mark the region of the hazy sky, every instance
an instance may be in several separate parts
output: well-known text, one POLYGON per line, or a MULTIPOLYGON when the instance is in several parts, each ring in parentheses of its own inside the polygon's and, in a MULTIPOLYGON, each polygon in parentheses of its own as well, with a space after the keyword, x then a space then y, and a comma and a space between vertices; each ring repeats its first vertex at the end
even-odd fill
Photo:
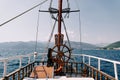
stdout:
MULTIPOLYGON (((120 0, 70 0, 72 9, 77 9, 79 5, 80 13, 80 15, 82 31, 82 41, 85 42, 96 44, 97 43, 109 43, 117 41, 119 41, 120 39, 120 0)), ((49 6, 49 1, 40 7, 36 8, 28 13, 8 23, 1 27, 0 28, 0 42, 21 41, 34 41, 35 39, 36 30, 37 22, 38 10, 39 8, 43 10, 48 8, 49 6)), ((0 24, 21 13, 39 3, 44 0, 0 0, 0 24)), ((39 25, 40 23, 39 30, 39 35, 38 40, 41 41, 48 41, 54 20, 51 20, 50 15, 49 13, 40 13, 40 20, 39 25)), ((70 40, 75 41, 79 41, 79 18, 78 18, 79 13, 73 13, 69 15, 69 22, 68 19, 65 19, 66 24, 70 40)), ((55 0, 56 2, 52 5, 56 6, 56 4, 57 0, 55 0)), ((57 29, 54 30, 56 30, 55 33, 57 33, 57 29)), ((65 32, 63 31, 62 31, 63 33, 65 32)))

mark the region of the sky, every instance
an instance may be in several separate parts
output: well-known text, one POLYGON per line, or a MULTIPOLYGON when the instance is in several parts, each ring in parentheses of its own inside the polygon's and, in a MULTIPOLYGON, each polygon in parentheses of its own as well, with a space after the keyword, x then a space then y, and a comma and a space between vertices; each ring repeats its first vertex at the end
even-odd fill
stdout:
MULTIPOLYGON (((79 13, 73 13, 69 14, 69 19, 67 18, 65 18, 65 22, 66 24, 67 30, 70 40, 79 42, 80 40, 80 32, 79 28, 81 25, 81 38, 82 42, 93 43, 91 44, 107 43, 111 43, 120 40, 120 21, 120 0, 70 0, 70 4, 71 10, 75 10, 80 9, 80 26, 79 23, 79 13)), ((24 41, 35 41, 37 24, 38 14, 39 13, 39 27, 38 40, 41 41, 48 41, 54 22, 55 21, 50 18, 50 14, 48 13, 40 13, 38 12, 39 8, 41 10, 49 10, 47 9, 49 6, 49 1, 42 5, 43 6, 38 7, 31 11, 12 21, 0 27, 0 42, 5 42, 24 41)), ((10 19, 27 10, 45 0, 0 0, 0 24, 10 19)), ((52 0, 55 1, 52 5, 52 6, 56 7, 57 5, 57 0, 52 0)), ((54 33, 55 34, 57 34, 57 24, 54 33)), ((65 32, 62 27, 62 33, 66 33, 65 32)), ((65 0, 63 6, 67 6, 65 4, 65 0)), ((54 36, 53 35, 52 41, 54 40, 54 36)))

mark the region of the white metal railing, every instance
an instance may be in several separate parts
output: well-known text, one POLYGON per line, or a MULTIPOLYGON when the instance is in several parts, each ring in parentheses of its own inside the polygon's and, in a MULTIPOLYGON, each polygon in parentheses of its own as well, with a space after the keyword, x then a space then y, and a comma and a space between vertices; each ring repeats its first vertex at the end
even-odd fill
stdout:
MULTIPOLYGON (((120 80, 118 78, 117 68, 117 64, 119 64, 120 66, 120 62, 118 61, 111 60, 102 58, 89 55, 81 54, 72 54, 72 56, 82 56, 83 58, 82 60, 84 64, 85 62, 86 57, 85 59, 86 56, 88 59, 88 64, 91 65, 91 58, 97 59, 98 61, 98 70, 102 70, 100 69, 101 67, 101 61, 105 61, 113 63, 114 67, 114 72, 116 80, 120 80)), ((7 75, 7 62, 11 60, 19 60, 19 68, 23 67, 22 66, 22 60, 24 57, 28 57, 28 63, 30 63, 31 57, 34 56, 34 62, 35 60, 37 53, 36 52, 31 54, 25 55, 16 56, 7 58, 0 59, 0 62, 3 62, 4 64, 3 68, 4 66, 3 77, 6 75, 7 75)), ((39 54, 37 55, 45 55, 48 53, 41 53, 39 54)))
POLYGON ((3 69, 3 78, 6 74, 7 76, 7 65, 8 61, 15 60, 19 60, 19 68, 23 67, 22 66, 22 59, 26 57, 28 58, 28 63, 30 63, 32 55, 34 58, 34 62, 37 54, 35 51, 34 53, 25 55, 21 55, 12 57, 4 58, 0 59, 0 62, 3 62, 4 66, 3 64, 4 69, 3 67, 4 71, 3 69))
POLYGON ((115 77, 116 80, 120 80, 118 78, 117 65, 118 63, 120 66, 120 62, 118 61, 107 59, 102 58, 89 55, 83 54, 74 54, 72 55, 78 56, 82 56, 83 57, 82 61, 83 59, 83 63, 85 63, 85 57, 89 58, 88 59, 88 64, 91 65, 91 58, 97 59, 98 61, 98 70, 102 70, 100 69, 101 67, 101 61, 105 61, 108 62, 113 63, 114 67, 114 71, 115 77))

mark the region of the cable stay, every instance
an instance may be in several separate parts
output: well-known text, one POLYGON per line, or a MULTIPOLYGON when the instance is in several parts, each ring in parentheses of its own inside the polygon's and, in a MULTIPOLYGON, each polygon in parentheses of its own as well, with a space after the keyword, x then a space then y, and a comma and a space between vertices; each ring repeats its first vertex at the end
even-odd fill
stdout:
MULTIPOLYGON (((38 39, 39 26, 39 22, 40 18, 39 11, 38 12, 37 23, 36 30, 36 34, 35 47, 35 52, 37 52, 38 39)), ((40 9, 40 8, 39 7, 39 9, 40 9)))
POLYGON ((49 38, 48 43, 46 48, 48 49, 49 45, 49 43, 50 43, 53 36, 54 30, 55 30, 55 26, 57 21, 55 20, 52 30, 52 31, 49 38))
POLYGON ((79 38, 80 42, 79 44, 81 45, 79 47, 80 49, 82 55, 82 31, 81 22, 80 15, 80 11, 79 14, 79 36, 80 40, 79 38))
MULTIPOLYGON (((81 23, 80 12, 78 13, 79 17, 79 21, 78 19, 79 23, 79 37, 80 43, 78 44, 80 44, 79 48, 81 52, 82 55, 82 30, 81 23)), ((79 6, 77 0, 75 2, 75 3, 77 7, 77 9, 79 9, 80 11, 79 6)))
POLYGON ((65 23, 63 19, 62 18, 62 23, 63 21, 64 28, 66 35, 68 43, 68 44, 71 50, 71 46, 70 42, 67 31, 65 23))
POLYGON ((12 18, 7 21, 3 22, 5 23, 0 24, 0 28, 1 27, 9 22, 10 22, 15 19, 23 15, 28 12, 41 5, 48 1, 49 0, 44 0, 44 1, 33 7, 29 9, 18 15, 12 18))

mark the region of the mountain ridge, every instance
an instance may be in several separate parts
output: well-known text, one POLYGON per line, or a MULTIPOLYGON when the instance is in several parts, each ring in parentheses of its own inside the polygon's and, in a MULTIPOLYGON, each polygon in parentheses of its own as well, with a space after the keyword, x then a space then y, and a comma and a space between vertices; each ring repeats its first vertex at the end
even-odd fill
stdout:
MULTIPOLYGON (((32 49, 30 48, 35 48, 35 43, 37 42, 33 41, 23 42, 24 41, 20 41, 16 42, 8 42, 0 43, 0 49, 3 48, 12 48, 16 49, 25 48, 26 49, 27 48, 32 49)), ((94 49, 99 48, 95 45, 83 42, 79 43, 81 42, 70 41, 72 47, 75 48, 80 49, 78 48, 87 49, 94 49)), ((41 42, 39 41, 37 45, 37 47, 42 48, 48 47, 47 46, 47 42, 41 42)), ((54 46, 54 42, 51 42, 50 45, 50 47, 54 46)), ((69 43, 65 44, 68 45, 68 44, 69 43)))
POLYGON ((117 42, 114 42, 104 47, 107 48, 120 48, 120 41, 115 41, 117 42))

